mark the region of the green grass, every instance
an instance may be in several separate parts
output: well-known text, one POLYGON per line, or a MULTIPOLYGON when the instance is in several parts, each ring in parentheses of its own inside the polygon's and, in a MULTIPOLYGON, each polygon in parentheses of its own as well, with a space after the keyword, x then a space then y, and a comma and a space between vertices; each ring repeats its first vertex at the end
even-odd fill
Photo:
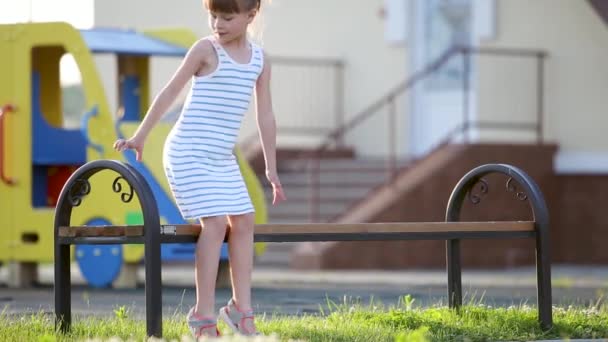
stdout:
MULTIPOLYGON (((478 304, 464 306, 459 312, 440 306, 423 308, 416 307, 410 297, 406 295, 398 306, 389 309, 376 302, 365 306, 347 300, 341 304, 329 303, 330 311, 318 316, 290 317, 284 316, 261 316, 257 318, 258 327, 264 334, 273 336, 249 339, 228 336, 227 341, 284 341, 293 340, 316 341, 485 341, 526 341, 540 339, 575 338, 608 338, 608 307, 599 303, 585 307, 554 308, 554 329, 544 332, 539 328, 536 309, 525 305, 503 308, 496 308, 478 304)), ((75 317, 72 330, 68 335, 55 334, 53 316, 42 313, 17 317, 0 314, 0 341, 121 341, 145 341, 145 321, 131 319, 129 309, 121 307, 114 310, 114 317, 104 318, 93 317, 83 318, 75 317)), ((165 319, 163 327, 165 340, 186 341, 190 340, 182 314, 165 319)), ((221 330, 226 331, 226 327, 220 326, 221 330)))

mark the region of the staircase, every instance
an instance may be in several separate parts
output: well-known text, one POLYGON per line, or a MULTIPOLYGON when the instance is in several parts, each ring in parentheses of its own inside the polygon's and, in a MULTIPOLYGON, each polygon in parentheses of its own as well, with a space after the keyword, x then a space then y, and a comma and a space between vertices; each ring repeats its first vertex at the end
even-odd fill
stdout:
MULTIPOLYGON (((265 195, 268 200, 268 223, 277 223, 328 222, 346 213, 350 207, 368 194, 371 190, 380 186, 391 178, 385 161, 376 159, 362 159, 340 158, 338 159, 319 159, 318 187, 310 186, 317 182, 312 179, 308 161, 300 159, 296 160, 280 160, 280 166, 279 175, 288 200, 277 206, 272 206, 270 202, 272 198, 272 190, 265 181, 265 195), (318 188, 318 205, 311 205, 310 195, 314 193, 318 188)), ((278 267, 288 267, 290 254, 295 243, 268 243, 266 252, 256 260, 257 266, 278 267)), ((404 161, 395 166, 400 167, 406 166, 404 161)))
MULTIPOLYGON (((346 211, 355 202, 362 198, 372 189, 379 186, 389 180, 390 176, 383 161, 370 159, 325 159, 319 161, 318 181, 314 179, 314 175, 302 160, 286 161, 281 164, 280 178, 289 201, 277 206, 272 206, 268 208, 270 223, 329 222, 346 211), (311 202, 311 196, 318 191, 318 206, 311 202), (315 216, 314 211, 319 211, 315 216)), ((269 198, 271 198, 271 189, 267 189, 269 198)))

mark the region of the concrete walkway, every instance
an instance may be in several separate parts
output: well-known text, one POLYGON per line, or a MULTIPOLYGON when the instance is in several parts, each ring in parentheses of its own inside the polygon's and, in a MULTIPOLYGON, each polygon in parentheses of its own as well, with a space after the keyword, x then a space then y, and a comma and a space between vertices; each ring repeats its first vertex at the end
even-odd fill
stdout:
MULTIPOLYGON (((326 287, 330 288, 341 287, 362 287, 399 288, 415 286, 420 287, 445 286, 447 282, 446 270, 414 270, 398 271, 370 270, 358 271, 354 270, 306 271, 283 268, 255 267, 252 277, 254 286, 265 287, 326 287)), ((501 270, 463 270, 463 287, 469 286, 490 288, 494 287, 527 288, 536 286, 536 272, 534 267, 525 267, 501 270)), ((587 288, 603 289, 608 290, 608 266, 600 267, 561 265, 552 266, 552 285, 554 289, 587 288)), ((193 264, 189 263, 181 264, 164 264, 162 271, 163 284, 170 286, 194 286, 194 279, 193 264)), ((53 267, 50 263, 39 267, 39 281, 43 284, 53 284, 53 267)), ((76 264, 72 264, 72 284, 86 284, 76 264)), ((8 276, 8 271, 6 267, 0 267, 0 284, 5 284, 8 276)), ((138 281, 143 284, 145 272, 142 265, 138 270, 138 281)))

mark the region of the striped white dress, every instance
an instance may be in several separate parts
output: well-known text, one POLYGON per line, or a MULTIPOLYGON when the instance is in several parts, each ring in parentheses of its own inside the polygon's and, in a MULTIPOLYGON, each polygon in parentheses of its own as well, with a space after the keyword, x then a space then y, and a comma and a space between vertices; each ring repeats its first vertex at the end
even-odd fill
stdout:
POLYGON ((248 108, 255 84, 263 68, 263 50, 255 44, 251 43, 251 60, 246 64, 235 62, 214 38, 210 38, 218 58, 218 68, 210 74, 202 77, 195 76, 181 115, 169 134, 164 146, 163 162, 166 175, 180 212, 185 219, 198 219, 204 217, 250 213, 255 211, 233 152, 243 117, 248 108))

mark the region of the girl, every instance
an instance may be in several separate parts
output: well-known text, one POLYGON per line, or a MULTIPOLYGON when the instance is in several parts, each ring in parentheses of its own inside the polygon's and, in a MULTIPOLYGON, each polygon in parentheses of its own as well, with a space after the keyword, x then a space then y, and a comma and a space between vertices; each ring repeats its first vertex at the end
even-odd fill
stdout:
POLYGON ((253 249, 254 209, 232 151, 236 141, 241 122, 255 87, 257 121, 266 164, 266 175, 273 188, 273 204, 286 200, 277 174, 275 149, 276 129, 270 94, 270 65, 261 48, 247 39, 247 29, 260 9, 260 0, 203 0, 209 14, 209 23, 214 35, 198 41, 191 47, 175 74, 154 100, 141 125, 131 139, 115 141, 115 150, 135 149, 138 161, 141 159, 145 139, 152 128, 169 107, 188 80, 192 79, 192 85, 181 115, 165 142, 163 158, 164 169, 177 204, 184 218, 200 220, 202 227, 196 247, 195 262, 196 304, 187 315, 188 326, 195 337, 219 335, 214 311, 215 299, 215 285, 221 245, 227 233, 233 294, 228 304, 220 309, 219 316, 234 331, 248 335, 257 334, 253 319, 251 299, 251 276, 253 264, 253 249))

